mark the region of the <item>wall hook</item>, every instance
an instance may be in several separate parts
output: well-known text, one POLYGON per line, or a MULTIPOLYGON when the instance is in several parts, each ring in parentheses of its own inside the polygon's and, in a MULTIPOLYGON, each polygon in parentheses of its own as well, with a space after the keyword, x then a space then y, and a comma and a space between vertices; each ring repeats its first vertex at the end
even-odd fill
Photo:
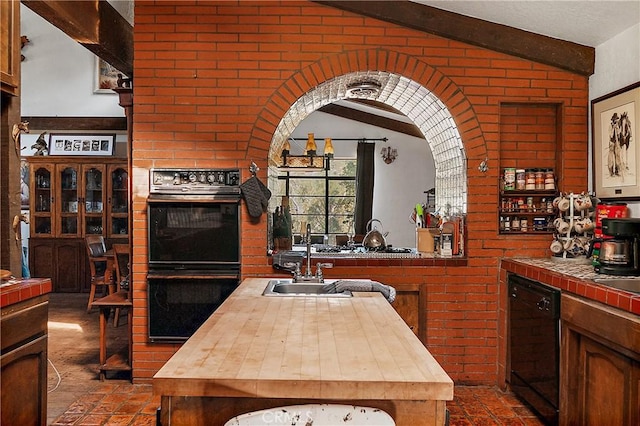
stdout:
POLYGON ((488 157, 486 157, 480 164, 477 169, 481 172, 486 173, 488 170, 489 169, 488 164, 488 157))
POLYGON ((255 177, 257 173, 260 169, 259 168, 255 163, 256 162, 251 161, 251 163, 249 169, 250 172, 253 177, 255 177))

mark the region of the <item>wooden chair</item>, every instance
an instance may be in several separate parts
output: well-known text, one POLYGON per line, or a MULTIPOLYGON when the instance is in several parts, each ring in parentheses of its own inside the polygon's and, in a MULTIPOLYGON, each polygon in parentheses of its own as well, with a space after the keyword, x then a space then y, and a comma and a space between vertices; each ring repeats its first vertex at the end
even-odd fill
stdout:
POLYGON ((90 291, 87 309, 88 314, 91 310, 93 301, 94 301, 97 287, 101 287, 104 292, 105 287, 109 295, 115 292, 115 285, 113 281, 113 275, 109 269, 111 264, 110 260, 106 255, 107 252, 103 236, 97 235, 86 236, 85 240, 91 276, 90 291))
MULTIPOLYGON (((130 260, 129 249, 129 245, 127 244, 113 243, 112 248, 114 254, 115 280, 116 291, 126 291, 121 286, 122 281, 129 276, 129 264, 130 260)), ((118 327, 120 312, 120 308, 116 308, 114 322, 114 327, 118 327)))
POLYGON ((115 243, 111 246, 115 257, 114 267, 115 265, 116 278, 117 290, 120 291, 120 285, 123 279, 129 275, 129 244, 124 244, 115 243))

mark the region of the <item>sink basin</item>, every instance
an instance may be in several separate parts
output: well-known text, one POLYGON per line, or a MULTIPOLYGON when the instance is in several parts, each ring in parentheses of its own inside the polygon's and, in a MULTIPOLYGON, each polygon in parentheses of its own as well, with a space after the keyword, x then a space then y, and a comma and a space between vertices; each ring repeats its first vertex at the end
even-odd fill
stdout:
POLYGON ((595 278, 594 281, 601 284, 618 289, 640 294, 640 278, 595 278))
POLYGON ((290 279, 279 279, 275 280, 270 280, 263 293, 264 296, 305 296, 328 297, 351 297, 352 293, 348 291, 337 293, 329 293, 323 290, 323 286, 327 283, 332 282, 336 280, 326 280, 325 283, 317 283, 301 282, 295 283, 290 279))

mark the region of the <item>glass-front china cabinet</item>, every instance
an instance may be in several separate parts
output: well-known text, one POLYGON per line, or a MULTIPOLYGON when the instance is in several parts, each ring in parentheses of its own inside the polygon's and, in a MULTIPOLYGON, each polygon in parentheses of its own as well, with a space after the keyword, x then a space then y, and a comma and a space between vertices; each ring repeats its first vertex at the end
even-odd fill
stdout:
POLYGON ((30 172, 30 226, 29 263, 31 275, 39 277, 51 277, 56 292, 77 292, 88 290, 88 271, 84 238, 88 235, 103 235, 109 245, 115 242, 124 243, 128 241, 128 214, 129 209, 128 184, 126 159, 87 157, 42 156, 29 158, 30 172))

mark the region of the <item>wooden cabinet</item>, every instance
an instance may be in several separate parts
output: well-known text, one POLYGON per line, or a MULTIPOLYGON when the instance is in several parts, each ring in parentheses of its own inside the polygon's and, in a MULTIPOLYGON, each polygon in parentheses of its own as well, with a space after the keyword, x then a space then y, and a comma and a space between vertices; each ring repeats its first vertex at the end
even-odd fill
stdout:
POLYGON ((103 235, 109 245, 114 242, 127 243, 129 234, 128 171, 124 159, 44 156, 30 158, 30 239, 29 262, 31 275, 37 277, 52 277, 54 292, 77 292, 89 290, 89 277, 84 239, 88 235, 103 235))
POLYGON ((396 299, 392 305, 408 326, 426 347, 427 336, 426 329, 426 285, 422 284, 395 284, 394 287, 396 290, 396 299))
POLYGON ((640 318, 636 315, 628 313, 594 302, 568 295, 562 295, 562 339, 561 364, 560 425, 614 424, 621 425, 640 424, 640 318))
POLYGON ((30 238, 29 263, 31 275, 35 277, 49 277, 52 281, 54 292, 88 292, 90 288, 89 272, 86 263, 86 252, 84 240, 80 239, 30 238))
POLYGON ((128 173, 126 165, 122 164, 109 164, 107 170, 107 200, 106 239, 128 237, 129 208, 128 195, 128 173))
POLYGON ((0 358, 1 368, 1 414, 0 425, 46 425, 47 414, 47 334, 48 296, 40 296, 3 308, 2 319, 0 323, 2 354, 0 358))
POLYGON ((0 39, 1 43, 0 54, 0 80, 2 92, 12 95, 18 95, 20 79, 20 55, 21 43, 19 34, 20 22, 20 0, 4 0, 0 2, 0 39))

